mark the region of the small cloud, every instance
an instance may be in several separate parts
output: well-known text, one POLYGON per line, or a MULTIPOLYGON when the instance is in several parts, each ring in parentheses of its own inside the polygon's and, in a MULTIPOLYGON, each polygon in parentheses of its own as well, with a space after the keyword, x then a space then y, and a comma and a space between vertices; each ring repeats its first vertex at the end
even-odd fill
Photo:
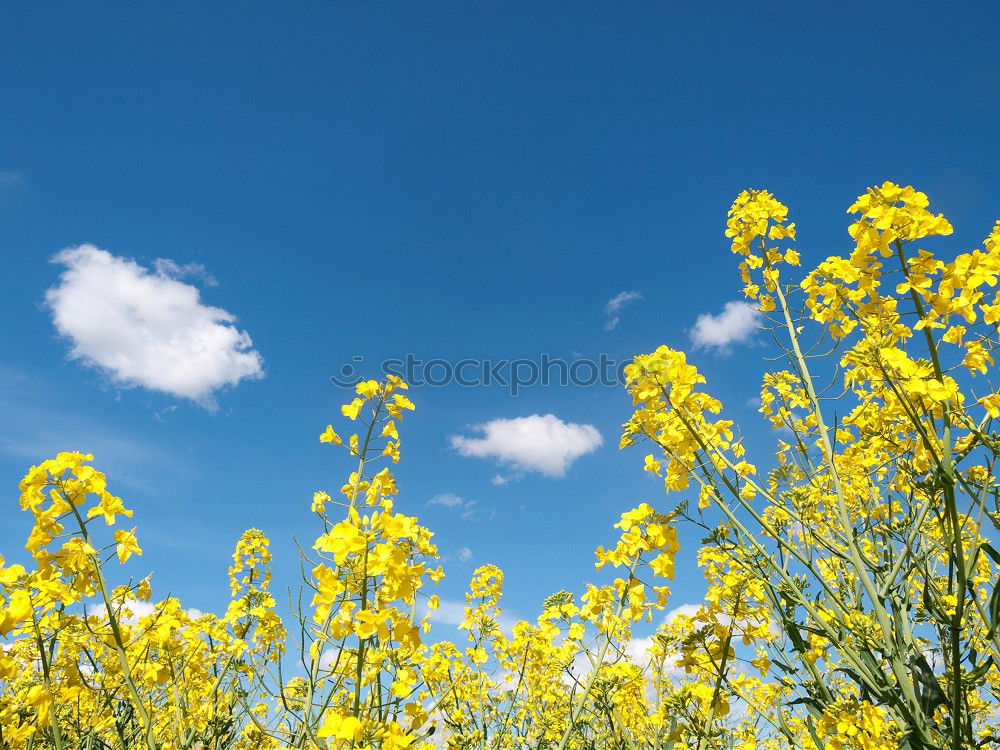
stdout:
POLYGON ((319 662, 319 668, 324 670, 329 669, 337 662, 337 658, 341 655, 341 650, 336 648, 330 648, 322 651, 319 662))
POLYGON ((458 550, 456 554, 459 561, 464 563, 469 561, 473 558, 473 554, 470 548, 464 547, 458 550))
POLYGON ((572 463, 578 458, 597 449, 604 442, 597 429, 592 426, 564 422, 552 414, 534 415, 510 419, 497 419, 472 427, 484 435, 478 438, 455 436, 451 438, 452 447, 463 456, 485 458, 490 457, 502 463, 511 465, 515 471, 534 471, 550 477, 563 477, 572 463))
MULTIPOLYGON (((652 636, 643 638, 635 638, 628 642, 624 649, 624 655, 635 665, 643 667, 649 664, 650 656, 649 652, 655 643, 655 638, 652 636)), ((667 652, 662 666, 656 668, 662 676, 671 680, 683 680, 687 674, 685 668, 677 666, 676 662, 681 656, 675 652, 667 652)))
POLYGON ((428 506, 433 505, 440 505, 446 507, 460 507, 465 504, 465 500, 460 496, 450 493, 443 493, 434 496, 427 503, 428 506))
MULTIPOLYGON (((427 503, 428 506, 437 505, 448 508, 455 509, 458 513, 460 519, 465 520, 479 520, 487 516, 479 506, 479 500, 467 500, 459 496, 452 493, 442 493, 431 498, 427 503)), ((495 516, 495 513, 491 512, 488 517, 491 521, 495 516)))
POLYGON ((463 602, 440 599, 438 609, 430 610, 423 601, 418 604, 418 613, 420 616, 427 615, 429 620, 432 622, 448 625, 457 626, 465 619, 465 610, 466 604, 463 602))
POLYGON ((700 314, 689 334, 691 340, 696 346, 704 348, 715 348, 720 351, 728 351, 730 345, 748 340, 760 328, 760 313, 754 306, 742 301, 732 301, 726 303, 720 315, 700 314))
MULTIPOLYGON (((647 667, 650 659, 649 651, 653 646, 656 639, 652 636, 640 638, 632 638, 620 648, 614 647, 605 652, 603 664, 618 663, 625 660, 641 668, 647 667)), ((562 682, 570 686, 581 682, 591 675, 595 665, 592 656, 584 652, 578 654, 567 667, 567 671, 561 677, 562 682)), ((669 655, 664 666, 663 675, 670 678, 677 677, 684 674, 684 670, 672 666, 675 657, 669 655)))
POLYGON ((605 324, 605 331, 612 331, 617 327, 620 321, 620 310, 627 304, 631 302, 643 299, 643 295, 637 291, 633 290, 631 291, 623 291, 606 303, 605 310, 607 316, 607 320, 605 324))
POLYGON ((152 271, 129 259, 117 256, 91 245, 82 245, 59 252, 51 261, 66 266, 57 285, 48 290, 45 297, 58 333, 71 341, 70 357, 102 371, 123 387, 141 387, 192 400, 206 408, 215 409, 214 391, 247 378, 263 378, 262 357, 254 348, 249 335, 235 327, 235 316, 223 309, 202 304, 199 290, 175 276, 195 273, 196 269, 159 258, 152 271))
POLYGON ((504 475, 497 473, 491 478, 490 483, 495 486, 504 486, 514 480, 521 478, 521 475, 513 474, 504 475))
POLYGON ((168 414, 172 413, 178 409, 177 405, 169 405, 163 409, 155 412, 154 417, 157 421, 163 422, 168 414))
POLYGON ((122 621, 131 626, 136 626, 141 618, 151 615, 156 612, 156 604, 132 598, 130 598, 124 602, 125 607, 130 613, 122 616, 122 621))
MULTIPOLYGON (((619 648, 612 648, 605 654, 604 663, 614 663, 624 658, 641 668, 649 664, 649 652, 656 642, 656 636, 655 634, 645 637, 634 637, 619 648)), ((564 675, 564 680, 571 684, 589 675, 594 670, 591 658, 586 654, 579 654, 569 666, 569 675, 564 675)), ((686 676, 685 668, 677 667, 675 663, 679 655, 675 653, 667 653, 662 674, 669 679, 681 679, 686 676)), ((667 612, 663 619, 661 627, 668 624, 680 616, 692 616, 698 612, 700 605, 694 604, 683 604, 667 612)), ((725 622, 730 622, 726 617, 725 622)))
MULTIPOLYGON (((694 617, 698 612, 702 610, 703 605, 693 604, 683 604, 667 612, 663 619, 662 624, 667 625, 671 623, 679 617, 694 617)), ((719 613, 712 616, 714 620, 724 625, 729 625, 732 621, 732 617, 724 613, 719 613)), ((778 630, 772 631, 777 634, 778 630)))

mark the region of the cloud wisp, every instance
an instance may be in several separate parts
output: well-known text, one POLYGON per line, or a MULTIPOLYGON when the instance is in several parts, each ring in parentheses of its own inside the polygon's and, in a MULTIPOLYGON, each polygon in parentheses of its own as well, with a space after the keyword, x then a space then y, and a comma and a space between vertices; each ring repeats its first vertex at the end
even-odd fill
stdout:
POLYGON ((213 281, 199 264, 182 266, 163 258, 154 262, 154 270, 86 243, 56 254, 51 261, 65 266, 58 283, 47 291, 46 298, 57 332, 71 342, 70 357, 107 374, 121 387, 140 387, 191 400, 206 408, 215 409, 215 391, 247 379, 259 378, 264 375, 261 355, 254 350, 250 335, 234 326, 235 316, 223 309, 202 304, 198 288, 179 279, 185 276, 198 276, 210 285, 213 281))
POLYGON ((473 521, 485 519, 492 520, 495 516, 495 512, 486 513, 477 500, 468 500, 452 493, 441 493, 431 498, 425 505, 430 506, 440 506, 451 509, 456 512, 461 520, 473 521))
POLYGON ((612 331, 617 327, 620 321, 620 312, 623 307, 629 303, 634 301, 641 300, 643 296, 639 291, 632 290, 628 291, 623 291, 607 302, 605 306, 605 311, 607 318, 605 325, 605 331, 612 331))
POLYGON ((556 478, 563 477, 574 461, 601 446, 604 441, 595 426, 564 422, 552 414, 534 415, 509 419, 495 419, 471 428, 482 433, 482 437, 452 436, 451 445, 461 455, 469 457, 491 458, 520 472, 534 472, 556 478))
POLYGON ((726 303, 722 312, 717 315, 707 313, 699 315, 689 334, 691 341, 699 348, 713 348, 721 352, 728 352, 732 344, 748 341, 760 327, 761 314, 754 306, 742 301, 731 301, 726 303))

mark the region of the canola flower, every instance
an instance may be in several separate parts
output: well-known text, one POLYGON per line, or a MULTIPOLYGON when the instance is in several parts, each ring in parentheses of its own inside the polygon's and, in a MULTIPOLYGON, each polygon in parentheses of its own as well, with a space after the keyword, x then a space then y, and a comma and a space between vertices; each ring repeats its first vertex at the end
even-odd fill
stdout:
POLYGON ((702 389, 706 380, 682 353, 665 347, 635 360, 626 372, 636 411, 625 427, 622 444, 653 443, 644 468, 663 477, 667 492, 697 490, 697 503, 682 500, 676 511, 707 533, 698 559, 708 583, 706 600, 696 613, 668 625, 661 634, 694 680, 686 689, 694 697, 678 717, 678 742, 688 747, 786 745, 803 748, 975 748, 996 742, 997 699, 1000 688, 1000 590, 996 585, 1000 557, 985 534, 1000 523, 996 477, 998 397, 988 378, 997 345, 1000 222, 982 249, 940 261, 923 241, 953 232, 948 220, 930 212, 925 194, 887 182, 869 190, 849 208, 854 249, 848 257, 830 257, 797 282, 783 278, 800 260, 787 208, 765 191, 744 191, 731 208, 726 232, 740 261, 744 291, 782 346, 788 368, 765 374, 759 409, 777 435, 774 468, 761 476, 732 421, 719 418, 723 405, 702 389), (736 722, 719 722, 735 705, 742 715, 736 722))
POLYGON ((624 659, 633 623, 647 621, 665 606, 669 592, 659 579, 672 576, 677 537, 668 520, 645 504, 621 517, 622 534, 613 550, 598 549, 598 567, 609 565, 627 571, 606 586, 588 585, 578 599, 564 592, 548 601, 536 624, 518 623, 509 634, 499 629, 503 572, 491 565, 478 569, 471 581, 462 629, 468 633, 470 647, 424 642, 438 598, 424 589, 444 577, 430 531, 394 509, 397 486, 390 468, 400 460, 399 423, 413 406, 399 378, 359 383, 356 396, 341 412, 358 431, 344 439, 329 424, 318 440, 345 451, 356 464, 338 493, 315 492, 311 507, 322 530, 312 547, 304 595, 292 617, 298 632, 289 634, 271 595, 270 542, 261 530, 250 529, 238 540, 229 572, 231 599, 223 614, 190 615, 173 597, 153 604, 150 579, 112 587, 111 570, 142 554, 137 528, 112 528, 133 512, 107 490, 107 478, 92 466, 93 456, 66 452, 31 469, 21 484, 21 505, 35 519, 26 544, 35 568, 0 563, 0 634, 7 642, 0 656, 0 748, 146 748, 150 750, 224 748, 383 748, 591 746, 603 736, 628 736, 638 720, 650 738, 662 733, 663 717, 626 698, 642 697, 642 671, 624 659), (597 711, 607 699, 621 705, 609 717, 597 711), (589 656, 592 667, 582 674, 571 665, 589 656))
POLYGON ((666 512, 645 501, 621 514, 613 543, 597 548, 593 580, 545 599, 535 620, 509 624, 503 613, 503 570, 486 564, 472 574, 459 627, 467 642, 430 641, 432 614, 441 602, 432 587, 444 576, 431 531, 396 509, 401 424, 414 405, 399 378, 361 382, 343 412, 345 438, 330 423, 318 437, 350 461, 345 484, 310 498, 318 532, 303 561, 305 579, 296 606, 282 619, 272 592, 270 542, 262 530, 250 529, 237 541, 229 574, 231 598, 220 614, 189 613, 175 597, 155 601, 151 580, 126 573, 142 562, 140 522, 85 453, 63 453, 30 469, 20 486, 20 506, 33 520, 25 542, 29 564, 0 564, 0 749, 325 749, 753 750, 791 747, 803 750, 975 749, 995 745, 1000 677, 1000 554, 986 534, 1000 525, 1000 485, 993 473, 1000 446, 1000 397, 990 378, 1000 331, 1000 221, 980 249, 939 260, 931 245, 953 229, 915 189, 887 183, 870 189, 849 208, 852 251, 791 280, 800 259, 787 208, 766 191, 745 191, 733 203, 726 228, 748 298, 779 341, 788 367, 764 374, 759 410, 774 433, 774 455, 747 441, 686 354, 664 347, 636 359, 625 372, 635 411, 624 425, 621 446, 652 445, 642 464, 678 501, 666 512), (665 621, 680 529, 699 529, 704 539, 696 557, 708 589, 699 607, 665 621), (634 631, 656 622, 655 635, 641 640, 634 631))

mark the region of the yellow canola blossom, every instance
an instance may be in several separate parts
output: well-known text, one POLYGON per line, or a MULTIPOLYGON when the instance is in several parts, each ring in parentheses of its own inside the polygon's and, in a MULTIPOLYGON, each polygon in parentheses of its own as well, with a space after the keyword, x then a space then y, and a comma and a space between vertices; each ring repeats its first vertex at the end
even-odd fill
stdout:
MULTIPOLYGON (((231 595, 219 614, 192 611, 175 598, 155 599, 149 575, 137 581, 125 571, 142 553, 139 528, 120 524, 134 515, 86 453, 66 452, 30 468, 20 485, 20 506, 30 520, 22 550, 0 556, 0 747, 12 750, 333 750, 487 750, 639 750, 867 750, 984 748, 995 741, 1000 689, 1000 555, 996 546, 1000 401, 992 371, 1000 344, 1000 221, 980 249, 948 255, 938 245, 953 229, 921 191, 887 182, 868 190, 849 207, 848 250, 791 279, 806 256, 788 208, 765 190, 745 190, 732 204, 724 232, 737 259, 743 291, 775 337, 784 363, 762 376, 757 419, 738 428, 691 356, 666 346, 636 358, 624 371, 634 411, 623 426, 621 447, 643 444, 641 469, 661 482, 672 503, 639 502, 621 514, 607 547, 599 546, 590 580, 545 598, 531 620, 515 621, 503 607, 504 572, 490 563, 474 570, 463 601, 448 601, 431 588, 445 575, 432 532, 405 513, 405 488, 395 475, 407 413, 415 407, 399 377, 361 381, 340 410, 353 428, 342 437, 328 424, 318 440, 341 450, 349 465, 339 492, 314 492, 315 542, 301 551, 304 586, 287 609, 272 592, 271 544, 264 532, 250 528, 237 540, 228 574, 231 595), (691 554, 705 581, 701 601, 671 606, 670 588, 680 554, 691 554), (461 643, 430 640, 434 623, 456 625, 461 643)), ((732 411, 746 418, 745 394, 732 411)))

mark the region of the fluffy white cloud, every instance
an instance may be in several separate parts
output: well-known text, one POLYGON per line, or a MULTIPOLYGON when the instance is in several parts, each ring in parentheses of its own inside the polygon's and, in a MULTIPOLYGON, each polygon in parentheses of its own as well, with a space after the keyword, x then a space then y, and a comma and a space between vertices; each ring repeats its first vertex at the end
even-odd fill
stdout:
POLYGON ((642 638, 633 638, 625 645, 624 652, 630 661, 639 666, 645 666, 649 659, 648 651, 653 647, 655 640, 653 636, 642 638))
POLYGON ((60 251, 51 261, 66 266, 57 285, 48 290, 45 297, 58 332, 71 341, 70 357, 107 372, 120 386, 138 386, 193 400, 207 408, 214 408, 214 391, 245 379, 263 377, 262 356, 254 349, 249 335, 234 326, 235 316, 223 309, 202 304, 198 288, 179 280, 180 275, 205 275, 203 268, 195 265, 181 266, 169 260, 158 259, 152 271, 130 259, 116 256, 92 245, 83 245, 60 251))
POLYGON ((620 293, 606 303, 605 308, 607 319, 605 326, 606 331, 614 330, 620 322, 620 311, 626 304, 644 298, 640 292, 632 290, 633 291, 624 291, 620 293))
POLYGON ((720 350, 726 350, 731 344, 746 341, 760 326, 760 313, 756 308, 743 301, 732 301, 726 303, 722 312, 718 315, 700 314, 689 334, 692 341, 696 346, 708 348, 713 347, 720 350))
POLYGON ((522 471, 535 471, 551 477, 562 477, 573 462, 578 458, 597 449, 603 442, 599 431, 592 426, 564 422, 552 414, 534 415, 510 419, 496 419, 472 428, 483 433, 483 437, 452 436, 452 447, 462 455, 482 458, 491 457, 522 471))
POLYGON ((131 626, 136 626, 141 618, 153 614, 156 610, 156 605, 153 603, 131 598, 125 601, 125 608, 131 613, 122 616, 122 621, 131 626))

